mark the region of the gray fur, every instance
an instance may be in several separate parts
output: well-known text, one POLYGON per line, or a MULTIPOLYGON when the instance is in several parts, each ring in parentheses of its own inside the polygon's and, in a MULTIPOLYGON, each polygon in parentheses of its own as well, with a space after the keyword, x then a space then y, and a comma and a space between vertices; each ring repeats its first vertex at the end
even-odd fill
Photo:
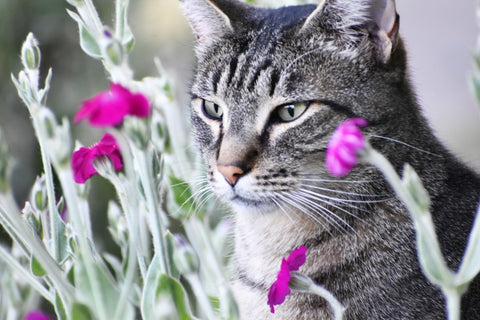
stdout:
MULTIPOLYGON (((220 199, 230 203, 235 213, 235 249, 234 262, 237 273, 233 288, 239 303, 242 319, 330 319, 331 311, 321 298, 301 293, 293 293, 272 315, 267 304, 267 292, 279 269, 282 258, 301 244, 308 248, 306 263, 300 270, 331 291, 347 308, 345 319, 445 319, 444 300, 439 290, 427 282, 419 268, 415 248, 415 236, 410 217, 376 169, 360 164, 344 179, 331 178, 324 166, 325 147, 333 131, 340 122, 351 116, 365 117, 370 124, 364 131, 373 146, 387 156, 399 172, 405 163, 410 163, 420 175, 432 198, 431 208, 442 248, 450 267, 456 268, 461 258, 480 195, 480 178, 458 161, 438 142, 422 115, 408 79, 405 52, 392 20, 396 17, 391 0, 325 0, 317 7, 310 5, 271 9, 260 9, 232 0, 182 0, 186 14, 193 27, 203 20, 211 22, 195 29, 199 38, 197 46, 198 63, 192 86, 192 123, 197 144, 208 166, 207 177, 212 189, 220 199), (292 122, 278 122, 275 110, 282 105, 303 101, 311 103, 304 114, 292 122), (240 168, 243 173, 232 187, 219 170, 220 166, 240 168), (224 111, 221 119, 212 118, 202 111, 202 99, 215 103, 224 111)), ((480 284, 477 278, 462 300, 463 319, 480 319, 480 284)))

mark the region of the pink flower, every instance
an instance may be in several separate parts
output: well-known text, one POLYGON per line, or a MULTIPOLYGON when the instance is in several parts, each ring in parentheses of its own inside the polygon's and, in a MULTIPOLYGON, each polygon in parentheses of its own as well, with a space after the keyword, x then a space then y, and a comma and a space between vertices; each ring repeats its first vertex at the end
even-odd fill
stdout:
POLYGON ((276 312, 274 311, 274 305, 278 305, 282 304, 285 300, 286 296, 291 293, 290 289, 288 285, 291 278, 290 272, 294 271, 298 271, 300 267, 305 263, 306 259, 306 247, 300 245, 300 247, 292 251, 287 259, 283 258, 281 265, 281 267, 276 280, 271 286, 268 295, 268 301, 267 303, 270 307, 272 313, 276 312))
POLYGON ((120 170, 123 166, 119 147, 114 137, 107 132, 98 143, 88 148, 83 147, 73 153, 71 164, 74 174, 74 180, 78 183, 84 183, 93 175, 98 173, 93 164, 95 160, 101 157, 108 157, 113 164, 115 170, 120 170))
POLYGON ((332 138, 328 144, 326 154, 326 165, 331 174, 338 177, 346 175, 350 172, 357 163, 357 152, 365 147, 365 140, 361 131, 358 127, 364 127, 368 124, 366 120, 362 118, 351 118, 340 124, 333 134, 332 138))
POLYGON ((51 320, 53 319, 41 311, 39 310, 35 310, 28 313, 24 316, 23 320, 51 320))
POLYGON ((81 108, 76 114, 74 118, 75 123, 87 118, 92 126, 98 126, 102 127, 107 126, 113 126, 118 125, 123 122, 125 116, 129 115, 139 117, 147 117, 151 112, 150 104, 146 97, 142 94, 138 93, 133 93, 119 84, 112 84, 108 91, 101 92, 94 97, 83 102, 81 108))

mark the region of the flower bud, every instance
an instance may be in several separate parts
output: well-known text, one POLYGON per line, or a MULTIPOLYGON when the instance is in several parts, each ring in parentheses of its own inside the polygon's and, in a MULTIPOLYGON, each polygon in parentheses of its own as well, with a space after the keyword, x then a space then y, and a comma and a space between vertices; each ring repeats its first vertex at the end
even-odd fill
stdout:
POLYGON ((22 210, 23 217, 30 226, 35 233, 41 237, 42 237, 42 231, 43 229, 41 221, 40 216, 31 205, 30 202, 26 202, 24 207, 22 210))
POLYGON ((37 70, 40 65, 41 55, 40 51, 38 47, 38 43, 36 39, 32 33, 29 33, 26 40, 22 46, 21 55, 22 63, 25 69, 33 70, 37 70))
POLYGON ((152 124, 151 122, 152 130, 152 141, 156 149, 161 152, 170 153, 172 152, 170 135, 169 134, 168 128, 164 119, 159 112, 154 112, 152 116, 152 124))
POLYGON ((426 212, 429 210, 430 202, 430 198, 428 193, 425 189, 418 175, 410 165, 406 164, 404 167, 404 171, 403 176, 402 183, 413 199, 422 212, 426 212))
POLYGON ((42 131, 47 148, 47 152, 53 164, 57 166, 68 165, 72 149, 71 145, 70 126, 68 121, 66 118, 62 119, 62 123, 59 125, 52 111, 45 107, 40 107, 38 112, 41 126, 40 130, 42 131))
POLYGON ((44 211, 47 208, 48 202, 46 186, 45 176, 38 177, 34 184, 31 193, 31 200, 30 200, 36 210, 40 211, 44 211))
POLYGON ((113 37, 112 36, 111 32, 105 29, 104 34, 106 38, 107 38, 105 42, 104 52, 105 58, 109 60, 113 65, 121 65, 124 60, 124 49, 122 45, 118 40, 113 37))

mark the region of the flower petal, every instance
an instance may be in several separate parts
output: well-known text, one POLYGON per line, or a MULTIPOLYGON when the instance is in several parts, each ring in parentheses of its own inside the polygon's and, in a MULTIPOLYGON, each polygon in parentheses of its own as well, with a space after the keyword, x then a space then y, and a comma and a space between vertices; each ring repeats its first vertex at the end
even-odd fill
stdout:
POLYGON ((306 252, 307 250, 305 246, 300 246, 300 247, 292 251, 289 256, 286 260, 290 271, 298 271, 299 268, 305 263, 306 259, 306 252))
POLYGON ((23 320, 51 320, 53 319, 43 312, 39 310, 33 310, 35 311, 31 311, 24 316, 23 320))
POLYGON ((331 139, 328 144, 326 152, 326 158, 325 160, 327 168, 332 175, 340 177, 349 173, 355 166, 358 160, 357 152, 365 147, 365 140, 361 131, 358 127, 365 127, 367 124, 367 120, 360 118, 352 118, 345 121, 337 128, 333 134, 331 139))
POLYGON ((89 148, 83 147, 73 153, 71 163, 75 182, 80 183, 84 183, 92 176, 98 173, 93 164, 95 159, 99 157, 106 156, 112 161, 115 170, 120 170, 123 166, 120 150, 116 141, 112 134, 106 133, 97 144, 89 148))
POLYGON ((78 122, 84 119, 88 119, 90 125, 102 127, 109 126, 115 126, 121 124, 127 115, 131 115, 139 117, 147 117, 150 113, 150 105, 148 99, 143 95, 139 93, 133 93, 121 85, 112 83, 109 90, 102 92, 91 98, 83 102, 81 108, 74 117, 74 122, 78 122))
POLYGON ((288 263, 284 258, 282 261, 281 268, 277 276, 277 280, 271 285, 268 295, 268 299, 267 303, 270 307, 271 312, 274 313, 274 306, 282 304, 285 300, 286 296, 290 294, 291 292, 290 288, 288 287, 288 283, 291 277, 289 268, 288 263))

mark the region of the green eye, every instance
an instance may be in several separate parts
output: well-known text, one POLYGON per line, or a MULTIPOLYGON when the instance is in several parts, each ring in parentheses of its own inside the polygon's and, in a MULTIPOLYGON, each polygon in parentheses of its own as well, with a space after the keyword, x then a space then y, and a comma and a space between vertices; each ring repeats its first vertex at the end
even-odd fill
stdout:
POLYGON ((301 116, 306 110, 308 108, 308 104, 304 102, 298 102, 300 103, 289 104, 281 106, 276 111, 279 119, 283 122, 289 122, 295 120, 301 116))
POLYGON ((205 115, 209 118, 215 120, 221 120, 223 115, 223 111, 221 107, 218 105, 210 101, 204 100, 202 102, 202 109, 205 115))

